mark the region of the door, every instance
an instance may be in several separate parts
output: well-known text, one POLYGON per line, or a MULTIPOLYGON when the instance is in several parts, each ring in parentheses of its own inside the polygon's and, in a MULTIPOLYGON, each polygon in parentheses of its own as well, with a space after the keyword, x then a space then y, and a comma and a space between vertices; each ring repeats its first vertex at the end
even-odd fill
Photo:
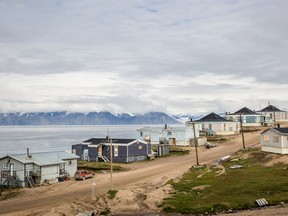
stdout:
POLYGON ((13 176, 14 170, 14 164, 10 164, 10 175, 13 176))
POLYGON ((99 146, 98 149, 98 156, 102 156, 102 146, 99 146))

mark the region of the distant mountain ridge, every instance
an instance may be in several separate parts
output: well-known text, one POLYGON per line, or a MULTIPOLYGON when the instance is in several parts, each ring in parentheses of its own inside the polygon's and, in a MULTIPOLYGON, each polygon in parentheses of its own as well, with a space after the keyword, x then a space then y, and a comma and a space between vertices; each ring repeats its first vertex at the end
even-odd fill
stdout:
POLYGON ((126 113, 120 114, 115 115, 109 112, 90 112, 86 114, 79 112, 74 112, 61 111, 57 112, 35 112, 19 113, 21 112, 13 113, 0 113, 0 125, 122 125, 126 124, 130 125, 145 124, 179 124, 183 123, 176 118, 172 116, 166 114, 162 112, 150 112, 143 114, 131 115, 126 113))

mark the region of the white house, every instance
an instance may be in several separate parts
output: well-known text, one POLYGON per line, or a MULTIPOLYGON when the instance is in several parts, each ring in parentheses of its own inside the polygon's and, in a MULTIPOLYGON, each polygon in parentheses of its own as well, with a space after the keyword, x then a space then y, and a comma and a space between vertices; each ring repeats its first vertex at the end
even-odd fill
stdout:
POLYGON ((238 121, 239 123, 240 119, 240 115, 241 115, 242 123, 243 126, 260 126, 264 125, 264 115, 260 113, 253 111, 246 107, 243 108, 233 113, 226 113, 226 118, 227 120, 238 121))
MULTIPOLYGON (((191 127, 171 127, 166 125, 163 127, 151 127, 147 126, 137 130, 138 132, 139 130, 139 138, 151 143, 152 145, 164 143, 165 144, 180 146, 189 146, 191 142, 192 139, 194 139, 194 133, 191 127)), ((197 130, 195 131, 196 137, 199 137, 199 131, 197 130)))
POLYGON ((288 121, 288 112, 284 111, 283 111, 272 105, 268 105, 268 106, 257 112, 260 113, 263 115, 264 115, 264 121, 266 125, 271 126, 269 125, 274 125, 278 122, 284 121, 288 121))
POLYGON ((43 152, 35 153, 30 154, 27 148, 27 153, 21 154, 14 154, 5 156, 0 159, 0 185, 3 185, 15 187, 24 187, 28 186, 33 187, 33 186, 42 184, 46 181, 57 181, 59 177, 68 177, 73 176, 77 169, 77 162, 78 156, 64 151, 47 152, 43 152))
MULTIPOLYGON (((212 113, 209 114, 198 120, 194 121, 195 125, 195 127, 197 130, 206 132, 207 135, 230 135, 239 133, 239 131, 240 125, 238 121, 234 121, 228 120, 212 112, 212 113)), ((189 121, 185 124, 192 127, 193 121, 189 121)))
POLYGON ((260 136, 261 147, 262 151, 275 153, 284 154, 288 154, 288 128, 270 128, 263 131, 260 136))

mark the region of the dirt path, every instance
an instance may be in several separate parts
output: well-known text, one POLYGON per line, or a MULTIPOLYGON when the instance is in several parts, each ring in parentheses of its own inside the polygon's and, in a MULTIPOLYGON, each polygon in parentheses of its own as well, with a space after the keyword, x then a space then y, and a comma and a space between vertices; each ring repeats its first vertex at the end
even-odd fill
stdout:
MULTIPOLYGON (((22 189, 21 195, 19 197, 0 202, 0 215, 44 215, 45 212, 51 212, 51 209, 61 205, 77 201, 92 199, 92 191, 93 183, 97 183, 95 189, 97 195, 105 193, 111 188, 110 174, 97 174, 96 178, 83 181, 75 181, 73 180, 54 184, 49 186, 45 186, 31 189, 22 189)), ((170 179, 174 179, 180 176, 188 170, 191 166, 196 164, 194 148, 191 148, 191 152, 189 155, 168 157, 164 158, 158 158, 155 160, 135 165, 135 169, 125 172, 113 174, 113 189, 119 190, 131 187, 135 187, 144 188, 153 185, 157 188, 161 186, 170 179)), ((216 147, 211 149, 199 148, 199 160, 200 164, 213 163, 221 157, 231 154, 243 147, 241 136, 239 134, 226 143, 220 144, 216 147)), ((253 146, 259 146, 259 131, 245 134, 246 147, 253 146)))

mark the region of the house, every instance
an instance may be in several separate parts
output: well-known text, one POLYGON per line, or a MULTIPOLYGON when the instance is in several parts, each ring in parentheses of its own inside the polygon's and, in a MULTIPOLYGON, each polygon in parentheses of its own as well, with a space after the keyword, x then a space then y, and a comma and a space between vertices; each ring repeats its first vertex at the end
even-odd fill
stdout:
MULTIPOLYGON (((200 131, 204 131, 207 135, 230 135, 239 133, 240 123, 237 121, 228 120, 213 112, 209 114, 198 120, 194 121, 195 125, 195 128, 200 131)), ((185 124, 192 127, 193 121, 189 121, 185 124)))
POLYGON ((260 138, 261 146, 262 151, 275 153, 284 154, 288 154, 288 128, 270 128, 265 130, 260 134, 260 138))
POLYGON ((240 116, 241 114, 242 125, 245 126, 263 126, 264 124, 264 119, 265 119, 263 114, 253 111, 246 107, 243 108, 233 113, 226 113, 226 119, 229 120, 239 122, 240 120, 240 116))
POLYGON ((40 185, 48 181, 58 181, 58 178, 61 177, 70 178, 68 177, 73 176, 77 169, 77 160, 79 157, 73 154, 63 151, 48 152, 44 152, 34 153, 30 154, 27 148, 27 153, 17 154, 13 154, 5 156, 0 159, 0 170, 1 174, 0 179, 0 184, 5 186, 20 187, 32 187, 36 185, 40 185))
POLYGON ((275 125, 276 125, 277 122, 286 121, 288 121, 288 112, 284 111, 283 111, 272 105, 268 105, 268 106, 259 111, 257 111, 263 115, 264 115, 264 124, 268 126, 275 125))
MULTIPOLYGON (((191 142, 194 138, 194 133, 191 127, 170 127, 166 125, 163 127, 153 127, 147 126, 137 130, 139 133, 139 139, 141 139, 150 142, 152 145, 165 144, 180 146, 189 146, 191 142)), ((197 130, 194 132, 196 133, 196 137, 199 137, 199 131, 197 130)))
POLYGON ((81 143, 72 146, 72 152, 79 156, 82 160, 97 161, 104 161, 106 162, 111 161, 111 153, 112 155, 112 161, 115 162, 126 162, 124 163, 146 160, 151 154, 151 144, 147 142, 136 139, 121 139, 99 138, 92 138, 81 143), (110 150, 112 146, 112 151, 110 150))

